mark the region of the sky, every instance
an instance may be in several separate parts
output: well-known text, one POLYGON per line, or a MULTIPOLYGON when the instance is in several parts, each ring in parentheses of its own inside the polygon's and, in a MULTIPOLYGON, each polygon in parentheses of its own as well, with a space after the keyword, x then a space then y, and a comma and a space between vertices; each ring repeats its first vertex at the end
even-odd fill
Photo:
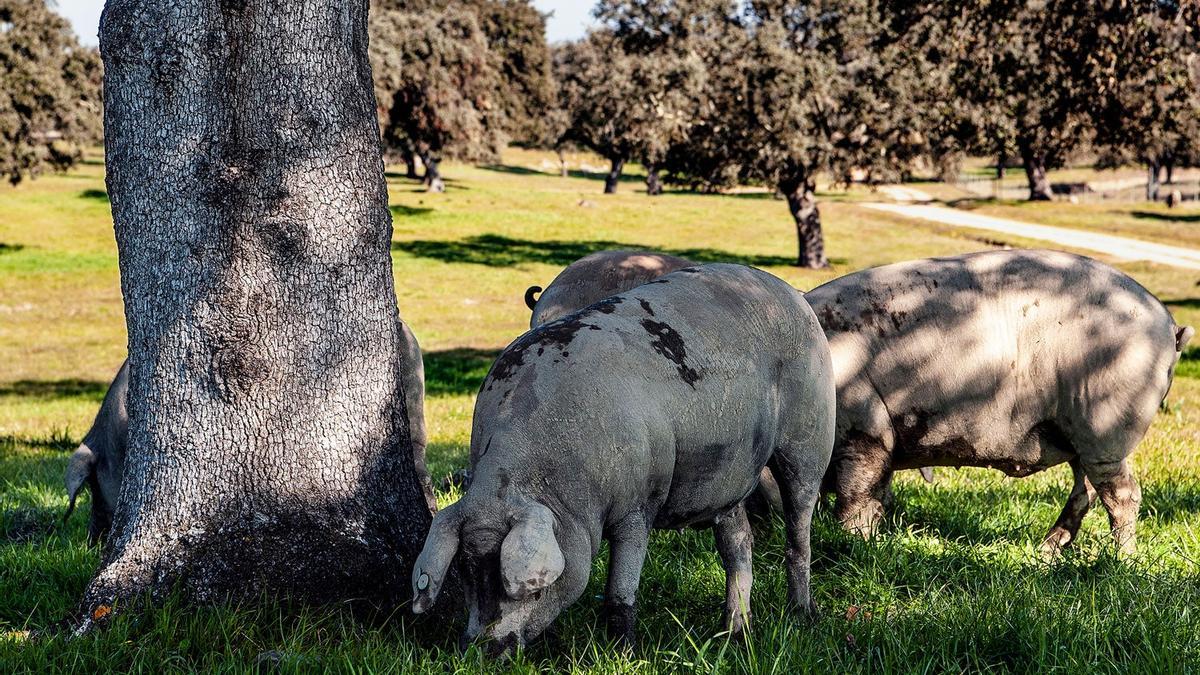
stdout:
MULTIPOLYGON (((592 22, 590 14, 594 0, 534 0, 534 5, 543 12, 552 14, 547 23, 547 36, 549 41, 554 42, 575 39, 581 37, 592 22)), ((83 42, 89 46, 98 44, 97 33, 100 13, 103 6, 103 0, 56 0, 58 11, 69 19, 83 42)))

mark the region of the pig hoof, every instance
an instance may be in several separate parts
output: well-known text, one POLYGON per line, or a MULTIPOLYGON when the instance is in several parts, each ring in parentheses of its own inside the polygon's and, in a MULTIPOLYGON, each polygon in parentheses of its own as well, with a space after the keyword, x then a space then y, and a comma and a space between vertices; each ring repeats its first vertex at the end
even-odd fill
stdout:
POLYGON ((747 612, 738 612, 731 615, 727 613, 724 622, 727 631, 730 638, 746 640, 749 636, 751 621, 751 615, 747 612))
POLYGON ((631 604, 615 604, 606 606, 607 619, 606 624, 608 635, 620 646, 627 651, 632 651, 636 645, 635 625, 636 621, 636 606, 631 604))

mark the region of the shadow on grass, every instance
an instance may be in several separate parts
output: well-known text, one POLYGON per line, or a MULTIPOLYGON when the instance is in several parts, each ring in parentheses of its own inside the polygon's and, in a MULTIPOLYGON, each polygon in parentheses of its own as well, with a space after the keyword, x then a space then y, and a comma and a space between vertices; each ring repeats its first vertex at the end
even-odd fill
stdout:
MULTIPOLYGON (((648 247, 634 243, 602 240, 594 241, 570 241, 554 240, 538 241, 512 238, 493 234, 483 234, 460 240, 421 240, 392 243, 392 249, 420 257, 429 258, 448 263, 466 263, 497 267, 508 267, 524 263, 540 263, 554 265, 566 265, 595 252, 612 249, 652 250, 682 257, 701 263, 725 262, 762 267, 794 265, 796 258, 770 255, 747 255, 707 248, 692 248, 684 249, 648 247)), ((830 259, 833 264, 846 264, 845 259, 830 259)))
POLYGON ((44 540, 57 531, 63 515, 62 511, 45 507, 22 505, 0 512, 0 541, 16 544, 26 543, 44 540))
POLYGON ((0 435, 0 450, 11 448, 20 445, 41 450, 69 451, 75 449, 79 443, 76 439, 70 437, 66 431, 54 431, 49 437, 37 438, 23 437, 12 435, 0 435))
POLYGON ((0 241, 0 255, 11 253, 15 253, 19 252, 25 248, 24 245, 16 244, 7 244, 0 241))
POLYGON ((72 379, 60 380, 23 380, 0 384, 0 396, 16 396, 38 398, 60 398, 83 397, 102 400, 108 388, 111 383, 92 380, 72 379))
POLYGON ((425 367, 426 396, 470 395, 477 392, 490 367, 501 351, 467 348, 458 348, 449 350, 423 353, 423 359, 425 367))
POLYGON ((412 207, 404 205, 391 205, 389 208, 394 217, 417 217, 427 215, 433 212, 434 208, 424 207, 412 207))
POLYGON ((98 189, 87 189, 80 193, 81 198, 104 202, 105 203, 109 203, 110 201, 108 193, 104 190, 98 189))
POLYGON ((1174 309, 1200 309, 1200 298, 1185 298, 1174 300, 1164 301, 1163 304, 1169 308, 1174 309))
POLYGON ((1193 213, 1183 214, 1166 213, 1143 211, 1132 211, 1131 214, 1135 218, 1148 220, 1163 221, 1173 223, 1200 223, 1200 214, 1193 213))
MULTIPOLYGON (((553 172, 537 170, 532 168, 510 165, 494 164, 479 167, 484 170, 514 175, 560 177, 560 172, 556 168, 553 172)), ((599 171, 595 172, 576 169, 568 169, 568 177, 582 179, 604 181, 608 175, 606 171, 599 171)), ((623 173, 620 178, 620 183, 639 183, 644 182, 646 178, 645 174, 639 173, 623 173)))

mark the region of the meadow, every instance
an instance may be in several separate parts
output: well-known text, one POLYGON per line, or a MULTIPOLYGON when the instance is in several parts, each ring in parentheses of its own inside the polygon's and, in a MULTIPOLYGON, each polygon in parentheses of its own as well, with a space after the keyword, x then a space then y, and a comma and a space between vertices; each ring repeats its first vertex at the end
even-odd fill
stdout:
MULTIPOLYGON (((118 264, 100 156, 93 156, 80 168, 0 190, 0 672, 121 671, 448 672, 499 670, 562 672, 929 672, 952 671, 1173 672, 1200 669, 1200 351, 1191 350, 1157 419, 1133 460, 1144 492, 1137 556, 1120 561, 1112 554, 1104 509, 1093 509, 1074 545, 1054 563, 1040 561, 1036 549, 1071 488, 1066 466, 1018 481, 989 470, 939 470, 932 486, 913 475, 898 476, 896 505, 880 536, 868 543, 842 532, 824 508, 814 527, 814 590, 821 615, 813 624, 794 621, 785 611, 782 525, 765 522, 756 530, 754 624, 747 641, 729 641, 720 631, 724 576, 708 531, 656 532, 640 589, 640 646, 623 654, 605 637, 599 612, 606 555, 598 557, 590 589, 544 639, 507 664, 486 663, 477 651, 456 652, 457 626, 421 623, 403 612, 365 615, 343 607, 295 607, 273 599, 196 608, 170 601, 158 609, 122 616, 106 631, 69 641, 53 630, 71 613, 99 559, 86 543, 87 500, 65 525, 62 479, 68 456, 85 434, 126 349, 118 264)), ((849 271, 898 260, 1035 244, 884 215, 857 205, 879 197, 864 189, 820 194, 831 269, 811 272, 793 267, 796 236, 785 206, 764 191, 712 196, 678 191, 648 198, 636 174, 628 177, 616 195, 600 195, 600 177, 579 169, 559 178, 549 156, 513 148, 493 167, 446 166, 447 193, 427 194, 417 182, 388 173, 395 228, 392 248, 400 311, 423 345, 428 383, 429 462, 436 480, 465 465, 474 393, 498 351, 529 327, 524 289, 548 283, 563 266, 592 251, 643 246, 710 262, 729 261, 762 267, 804 290, 849 271)), ((1200 213, 1148 204, 1091 205, 970 202, 941 189, 935 194, 960 206, 1032 221, 1200 246, 1200 213)), ((1143 262, 1119 265, 1167 303, 1180 324, 1200 325, 1198 274, 1143 262)))

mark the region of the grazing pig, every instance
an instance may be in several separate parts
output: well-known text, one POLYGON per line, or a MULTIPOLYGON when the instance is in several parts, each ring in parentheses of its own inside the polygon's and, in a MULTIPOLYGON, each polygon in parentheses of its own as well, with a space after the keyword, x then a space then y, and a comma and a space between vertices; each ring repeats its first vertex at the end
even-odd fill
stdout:
POLYGON ((433 605, 453 559, 459 559, 470 614, 464 640, 488 638, 488 651, 501 654, 534 638, 583 593, 602 538, 609 541, 611 555, 605 605, 610 631, 628 644, 633 638, 636 595, 651 529, 712 525, 727 579, 726 620, 731 632, 740 632, 749 613, 752 538, 742 500, 754 489, 764 464, 773 468, 783 495, 790 601, 800 612, 811 612, 809 531, 811 516, 831 452, 835 420, 835 393, 825 336, 801 294, 770 274, 746 267, 720 264, 683 269, 527 332, 502 353, 483 382, 475 409, 471 445, 472 482, 463 498, 437 515, 413 571, 415 613, 433 605))
MULTIPOLYGON (((532 311, 530 325, 534 328, 585 307, 605 298, 630 290, 666 274, 696 264, 682 258, 646 251, 620 250, 607 250, 591 254, 572 263, 561 272, 544 291, 538 286, 529 287, 524 298, 532 311), (540 290, 541 296, 535 301, 534 297, 540 290)), ((779 510, 780 502, 778 489, 769 471, 764 471, 762 478, 763 489, 757 492, 751 510, 757 512, 779 510)), ((933 482, 933 473, 930 467, 918 467, 922 476, 928 482, 933 482)), ((835 371, 839 365, 834 361, 835 371)))
POLYGON ((1123 273, 1089 258, 1053 251, 1001 251, 899 263, 850 274, 820 286, 805 295, 827 333, 835 366, 838 397, 837 441, 825 486, 836 493, 836 514, 847 528, 870 536, 883 514, 882 502, 893 470, 931 465, 989 467, 1022 477, 1067 461, 1073 470, 1075 485, 1059 518, 1043 542, 1043 552, 1052 556, 1073 539, 1096 493, 1108 512, 1114 540, 1121 552, 1133 552, 1140 491, 1127 459, 1145 433, 1169 389, 1180 353, 1194 331, 1177 326, 1168 311, 1152 294, 1123 273))
MULTIPOLYGON (((64 520, 73 512, 79 491, 87 483, 92 497, 91 515, 89 523, 89 542, 94 545, 110 528, 122 478, 123 462, 127 444, 128 415, 126 405, 129 382, 129 369, 126 361, 110 386, 92 427, 70 459, 65 477, 65 483, 70 502, 64 520)), ((405 343, 405 356, 414 367, 404 370, 408 376, 403 383, 414 459, 427 503, 432 512, 437 506, 425 461, 426 433, 423 408, 424 400, 424 370, 419 344, 407 325, 402 323, 402 332, 405 343)))
POLYGON ((586 307, 600 300, 636 287, 671 272, 696 265, 692 262, 675 256, 643 251, 607 250, 591 254, 574 262, 565 268, 544 291, 536 285, 526 291, 525 300, 532 312, 530 327, 534 328, 586 307), (539 298, 533 297, 541 291, 539 298))

